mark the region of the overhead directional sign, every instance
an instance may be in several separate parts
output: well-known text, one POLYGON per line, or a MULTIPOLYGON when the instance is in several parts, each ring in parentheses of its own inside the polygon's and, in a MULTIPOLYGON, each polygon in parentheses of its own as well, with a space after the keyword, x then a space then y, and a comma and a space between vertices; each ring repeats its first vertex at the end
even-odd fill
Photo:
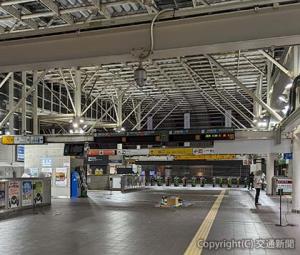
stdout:
POLYGON ((152 156, 158 156, 179 155, 192 155, 193 153, 193 149, 191 148, 164 148, 158 149, 160 148, 156 148, 154 149, 150 149, 149 151, 149 155, 152 156))
POLYGON ((42 136, 30 135, 30 136, 12 135, 4 135, 1 140, 2 144, 7 145, 21 145, 40 144, 44 144, 44 137, 42 136))
POLYGON ((193 155, 189 156, 185 155, 181 155, 175 156, 175 160, 234 160, 236 159, 236 155, 232 154, 204 154, 202 155, 193 155))

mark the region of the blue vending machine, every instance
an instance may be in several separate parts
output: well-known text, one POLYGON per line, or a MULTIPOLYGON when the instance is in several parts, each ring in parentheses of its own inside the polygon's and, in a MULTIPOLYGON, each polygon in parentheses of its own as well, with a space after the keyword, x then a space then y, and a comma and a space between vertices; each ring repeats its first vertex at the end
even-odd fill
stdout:
POLYGON ((71 196, 72 198, 76 198, 81 196, 81 189, 80 185, 81 181, 80 182, 80 177, 77 171, 73 171, 71 175, 71 196))

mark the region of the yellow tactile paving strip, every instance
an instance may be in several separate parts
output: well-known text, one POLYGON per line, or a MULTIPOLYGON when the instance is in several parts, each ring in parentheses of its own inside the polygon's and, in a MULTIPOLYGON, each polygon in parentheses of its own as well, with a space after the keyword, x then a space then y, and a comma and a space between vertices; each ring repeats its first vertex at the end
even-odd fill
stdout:
POLYGON ((217 198, 206 217, 192 240, 189 245, 184 254, 185 255, 200 255, 202 252, 202 247, 199 247, 198 244, 201 240, 205 241, 207 238, 213 223, 215 219, 225 194, 225 190, 222 190, 220 194, 219 194, 217 198))

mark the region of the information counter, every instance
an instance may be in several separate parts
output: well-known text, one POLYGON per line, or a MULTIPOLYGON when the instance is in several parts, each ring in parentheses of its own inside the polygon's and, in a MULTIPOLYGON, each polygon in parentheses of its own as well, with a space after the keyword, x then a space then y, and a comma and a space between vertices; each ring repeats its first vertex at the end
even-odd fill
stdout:
POLYGON ((0 212, 4 212, 12 210, 17 210, 29 208, 32 208, 36 206, 51 205, 51 178, 6 178, 0 180, 0 212))

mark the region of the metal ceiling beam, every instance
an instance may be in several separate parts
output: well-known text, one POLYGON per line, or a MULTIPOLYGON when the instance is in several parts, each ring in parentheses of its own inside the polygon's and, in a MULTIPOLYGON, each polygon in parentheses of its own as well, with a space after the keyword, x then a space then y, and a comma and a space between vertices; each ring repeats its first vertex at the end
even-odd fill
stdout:
POLYGON ((263 55, 270 61, 275 65, 285 74, 290 78, 293 79, 295 78, 291 71, 290 71, 280 63, 274 58, 266 52, 263 50, 258 51, 263 55))
POLYGON ((92 2, 96 7, 100 13, 101 14, 107 19, 111 19, 111 15, 107 9, 106 8, 104 4, 102 4, 100 0, 92 0, 92 2))
POLYGON ((223 66, 214 58, 210 55, 206 54, 203 55, 208 58, 210 60, 221 70, 233 81, 249 95, 252 99, 258 103, 272 115, 276 120, 281 121, 282 119, 282 117, 268 105, 259 98, 241 82, 238 78, 233 75, 223 66))
POLYGON ((46 6, 48 8, 53 11, 56 15, 67 23, 71 25, 75 24, 74 23, 74 21, 71 15, 69 14, 61 14, 58 6, 54 1, 50 0, 40 0, 40 2, 46 6))
POLYGON ((0 8, 4 10, 6 12, 14 17, 18 20, 27 25, 31 28, 35 30, 39 29, 38 28, 38 24, 35 21, 31 20, 22 20, 21 15, 21 11, 14 8, 15 7, 9 6, 1 6, 0 8))
MULTIPOLYGON (((290 0, 247 0, 243 1, 239 1, 227 2, 220 3, 216 5, 199 5, 193 8, 181 8, 176 11, 176 17, 183 17, 199 15, 210 15, 216 13, 231 12, 243 10, 249 8, 256 8, 257 11, 259 7, 265 8, 273 4, 280 8, 280 4, 290 2, 290 0)), ((56 28, 56 32, 61 31, 77 31, 86 28, 90 28, 90 23, 94 23, 94 27, 112 26, 110 25, 133 24, 139 22, 151 21, 153 17, 147 13, 145 14, 130 15, 126 15, 119 17, 114 17, 111 22, 109 19, 104 20, 100 19, 94 19, 90 21, 88 17, 87 20, 76 23, 76 26, 70 26, 52 25, 52 28, 56 28)), ((51 12, 44 12, 34 13, 32 17, 38 18, 39 17, 53 16, 55 14, 51 12)), ((117 1, 113 2, 101 4, 105 7, 124 4, 124 1, 117 1)), ((71 9, 77 8, 83 10, 90 10, 97 9, 97 7, 93 5, 83 6, 72 8, 71 9)), ((47 26, 42 28, 38 33, 52 33, 51 29, 44 29, 49 27, 47 26)), ((10 5, 10 2, 15 2, 17 1, 7 1, 1 4, 6 5, 4 6, 10 5), (7 5, 6 2, 9 2, 7 5)), ((20 30, 18 33, 29 32, 25 30, 20 30)), ((69 10, 62 10, 60 14, 63 14, 63 11, 70 12, 69 10)), ((171 18, 173 15, 169 15, 165 17, 171 18)), ((135 1, 127 1, 130 3, 135 1)), ((25 16, 29 18, 31 16, 25 16)), ((21 35, 22 37, 25 35, 21 35)), ((10 35, 14 36, 13 34, 10 35)))
POLYGON ((180 105, 184 100, 181 100, 177 105, 175 105, 173 109, 165 115, 165 117, 154 127, 154 131, 155 130, 169 117, 180 105))
POLYGON ((232 115, 228 115, 228 113, 225 108, 221 105, 208 93, 199 85, 192 75, 190 71, 187 67, 183 65, 184 68, 186 72, 194 84, 195 87, 200 91, 202 95, 204 95, 205 100, 213 107, 216 109, 225 117, 227 116, 232 118, 232 121, 234 125, 238 128, 242 127, 242 128, 246 129, 248 128, 244 125, 232 115))
POLYGON ((43 71, 37 78, 34 82, 33 84, 23 97, 14 105, 7 114, 2 120, 0 123, 0 129, 4 126, 12 114, 14 114, 17 109, 21 106, 23 102, 33 91, 37 89, 37 86, 40 81, 44 78, 47 72, 48 71, 43 71))
POLYGON ((11 76, 12 74, 13 76, 13 72, 10 72, 10 74, 9 72, 1 82, 0 84, 0 88, 2 88, 2 87, 11 76))
MULTIPOLYGON (((152 58, 162 58, 186 56, 195 54, 227 52, 239 50, 269 47, 275 45, 279 46, 293 44, 300 44, 300 34, 297 21, 300 14, 300 4, 292 6, 282 6, 276 10, 272 9, 261 10, 258 16, 254 11, 246 11, 242 13, 236 13, 203 17, 189 18, 172 21, 161 21, 156 24, 156 32, 159 36, 152 58), (258 34, 257 27, 261 27, 258 34), (207 31, 215 31, 208 34, 207 31)), ((148 38, 149 28, 147 24, 128 27, 121 27, 112 29, 103 29, 99 31, 92 31, 48 37, 5 42, 0 42, 0 72, 27 70, 35 68, 60 67, 71 67, 80 64, 82 65, 97 65, 101 64, 131 61, 136 61, 137 57, 131 54, 134 49, 140 49, 149 44, 148 38)))
POLYGON ((196 72, 187 64, 185 63, 182 64, 202 82, 209 87, 224 101, 236 112, 245 120, 250 124, 250 126, 254 127, 253 123, 252 125, 252 120, 236 106, 227 98, 215 88, 205 80, 196 72))

